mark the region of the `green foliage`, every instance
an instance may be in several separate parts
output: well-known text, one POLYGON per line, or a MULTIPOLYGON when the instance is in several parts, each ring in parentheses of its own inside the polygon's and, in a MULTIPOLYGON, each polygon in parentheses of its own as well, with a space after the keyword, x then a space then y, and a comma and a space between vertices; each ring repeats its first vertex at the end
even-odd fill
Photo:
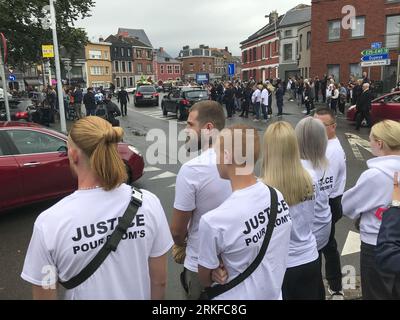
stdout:
MULTIPOLYGON (((52 30, 43 30, 41 19, 45 17, 45 13, 42 12, 42 8, 50 3, 48 0, 0 0, 0 32, 4 33, 8 41, 9 56, 8 63, 11 66, 17 66, 22 69, 27 65, 41 62, 42 57, 41 44, 52 44, 52 30)), ((85 31, 74 27, 75 22, 91 15, 91 9, 95 3, 93 0, 57 0, 54 4, 56 12, 57 27, 57 31, 59 46, 64 46, 72 55, 87 43, 87 36, 85 31)))

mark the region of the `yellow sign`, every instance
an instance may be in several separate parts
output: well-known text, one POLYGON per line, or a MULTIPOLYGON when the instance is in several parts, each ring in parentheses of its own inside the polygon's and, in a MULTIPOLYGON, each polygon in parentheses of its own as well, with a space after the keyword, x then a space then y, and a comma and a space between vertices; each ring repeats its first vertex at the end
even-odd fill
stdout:
POLYGON ((44 58, 53 58, 54 56, 54 49, 53 45, 42 45, 42 54, 44 58))

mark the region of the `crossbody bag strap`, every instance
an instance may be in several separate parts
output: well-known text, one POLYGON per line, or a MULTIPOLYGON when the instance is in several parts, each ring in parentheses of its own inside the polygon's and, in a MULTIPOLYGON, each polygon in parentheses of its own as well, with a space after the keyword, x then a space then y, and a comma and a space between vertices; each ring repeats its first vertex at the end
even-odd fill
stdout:
POLYGON ((271 210, 267 227, 267 229, 262 246, 257 256, 253 262, 249 265, 245 271, 229 282, 222 285, 218 284, 212 287, 205 288, 205 292, 210 300, 223 293, 233 288, 242 282, 253 273, 262 261, 264 257, 270 242, 274 228, 276 220, 278 208, 278 201, 277 194, 275 189, 268 186, 271 196, 271 204, 270 206, 271 210))
POLYGON ((142 199, 143 195, 141 191, 135 188, 132 188, 132 195, 131 200, 124 214, 113 232, 110 237, 92 260, 76 275, 67 281, 63 282, 59 281, 60 284, 67 289, 72 289, 78 286, 84 282, 92 275, 93 275, 100 266, 111 252, 112 251, 116 251, 117 247, 123 236, 127 231, 142 204, 142 199))

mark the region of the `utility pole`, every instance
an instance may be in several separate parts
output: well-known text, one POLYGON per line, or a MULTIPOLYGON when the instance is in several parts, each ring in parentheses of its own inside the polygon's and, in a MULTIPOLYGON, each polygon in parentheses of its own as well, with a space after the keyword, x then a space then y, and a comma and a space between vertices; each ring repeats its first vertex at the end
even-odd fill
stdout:
MULTIPOLYGON (((10 112, 8 99, 7 82, 5 75, 3 59, 1 51, 0 53, 0 74, 2 78, 3 88, 3 92, 5 105, 7 118, 7 121, 11 121, 11 117, 10 112)), ((5 38, 3 34, 1 32, 0 36, 1 35, 3 41, 5 60, 6 58, 6 53, 7 51, 5 38)))

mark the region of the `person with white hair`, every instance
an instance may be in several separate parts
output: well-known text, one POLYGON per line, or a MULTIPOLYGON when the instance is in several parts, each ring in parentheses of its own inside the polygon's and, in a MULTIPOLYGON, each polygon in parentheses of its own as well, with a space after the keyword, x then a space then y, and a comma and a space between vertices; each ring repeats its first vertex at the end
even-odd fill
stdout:
POLYGON ((371 120, 370 113, 372 97, 369 90, 370 88, 370 84, 365 82, 362 86, 363 90, 363 92, 357 101, 356 108, 357 112, 356 121, 356 130, 359 131, 361 126, 362 121, 365 119, 367 122, 367 126, 371 128, 371 120))

